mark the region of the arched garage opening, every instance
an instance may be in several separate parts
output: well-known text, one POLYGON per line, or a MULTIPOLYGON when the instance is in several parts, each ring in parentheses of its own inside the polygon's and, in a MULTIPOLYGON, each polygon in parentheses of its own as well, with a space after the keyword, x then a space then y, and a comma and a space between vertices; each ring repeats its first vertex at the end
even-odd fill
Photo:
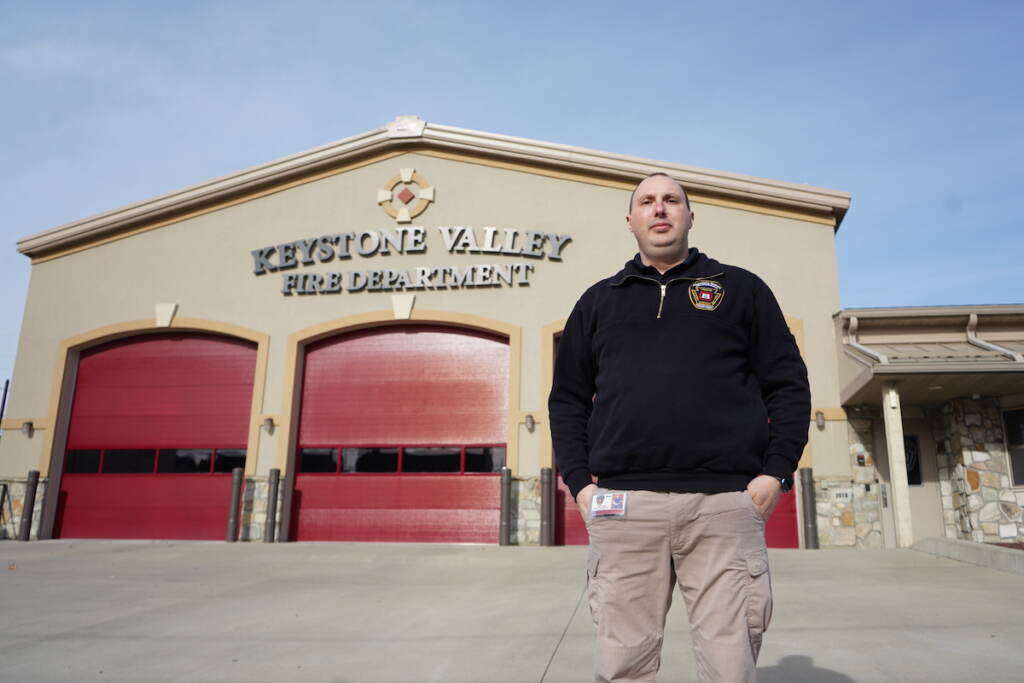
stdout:
POLYGON ((305 347, 291 520, 292 540, 497 542, 500 499, 498 471, 505 464, 510 352, 506 338, 481 331, 429 324, 408 324, 364 329, 323 339, 305 347))
POLYGON ((230 471, 245 464, 257 353, 255 343, 219 335, 179 332, 138 335, 102 344, 80 352, 73 394, 54 531, 56 538, 224 539, 230 497, 230 471))

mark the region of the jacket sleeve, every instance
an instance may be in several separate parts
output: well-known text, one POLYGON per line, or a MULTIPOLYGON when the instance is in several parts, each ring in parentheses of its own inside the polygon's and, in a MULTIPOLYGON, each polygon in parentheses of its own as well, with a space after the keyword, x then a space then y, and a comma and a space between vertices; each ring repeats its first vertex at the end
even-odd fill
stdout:
POLYGON ((764 282, 758 280, 755 291, 750 356, 752 369, 759 383, 763 400, 769 417, 769 441, 763 459, 763 473, 778 477, 792 477, 807 441, 811 407, 811 402, 807 371, 794 338, 788 328, 781 310, 772 292, 764 282))
POLYGON ((592 482, 589 466, 589 449, 587 431, 595 390, 595 365, 592 352, 590 322, 584 312, 585 306, 582 298, 574 308, 566 324, 559 342, 552 387, 548 403, 549 416, 555 460, 564 481, 574 499, 580 490, 592 482))

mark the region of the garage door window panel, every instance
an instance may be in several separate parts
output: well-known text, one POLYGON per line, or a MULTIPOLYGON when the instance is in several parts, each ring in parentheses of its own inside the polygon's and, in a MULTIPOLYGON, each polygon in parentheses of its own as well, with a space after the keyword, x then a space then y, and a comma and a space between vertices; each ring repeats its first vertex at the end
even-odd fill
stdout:
POLYGON ((342 448, 344 468, 345 473, 395 473, 399 471, 400 455, 400 449, 391 447, 355 447, 342 448))
POLYGON ((155 471, 156 459, 156 449, 107 449, 103 454, 102 473, 151 473, 155 471))
POLYGON ((338 448, 302 448, 300 452, 299 472, 304 474, 313 473, 337 473, 339 468, 338 448))
POLYGON ((402 458, 402 471, 412 473, 458 473, 462 471, 462 448, 426 447, 408 447, 403 449, 402 458))
POLYGON ((302 474, 454 474, 492 474, 498 472, 505 464, 506 449, 504 445, 438 446, 415 445, 398 447, 380 446, 316 446, 300 448, 298 471, 302 474))
POLYGON ((211 471, 213 456, 213 449, 160 449, 157 473, 207 473, 211 471))
POLYGON ((69 473, 78 474, 90 474, 99 472, 102 451, 98 449, 76 449, 67 452, 65 472, 69 473))
POLYGON ((246 450, 238 448, 226 448, 222 449, 217 449, 214 464, 214 473, 230 473, 236 468, 240 468, 244 469, 246 458, 246 450))
POLYGON ((466 447, 465 452, 465 464, 464 471, 468 473, 491 473, 500 471, 505 464, 506 448, 502 446, 487 446, 485 447, 466 447))
POLYGON ((230 473, 236 466, 244 469, 246 458, 246 449, 242 448, 136 448, 132 449, 70 449, 66 451, 65 472, 69 474, 195 474, 230 473))

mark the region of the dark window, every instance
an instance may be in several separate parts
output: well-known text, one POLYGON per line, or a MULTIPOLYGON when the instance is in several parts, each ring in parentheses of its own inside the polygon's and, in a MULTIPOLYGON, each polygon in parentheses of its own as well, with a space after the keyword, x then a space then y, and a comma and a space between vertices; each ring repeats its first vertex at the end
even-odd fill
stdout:
POLYGON ((334 473, 338 471, 338 463, 339 461, 337 449, 331 448, 305 448, 300 450, 300 464, 299 471, 303 473, 334 473))
POLYGON ((67 452, 66 467, 66 472, 71 473, 97 473, 99 469, 101 451, 97 449, 95 450, 70 450, 67 452))
POLYGON ((398 448, 343 448, 343 472, 372 472, 377 473, 398 471, 398 448))
POLYGON ((212 449, 161 449, 159 453, 157 471, 161 473, 209 473, 211 469, 212 449))
POLYGON ((1016 409, 1003 412, 1007 446, 1008 447, 1012 480, 1015 486, 1024 486, 1024 409, 1016 409))
POLYGON ((445 473, 450 474, 473 473, 495 473, 505 466, 506 450, 505 445, 490 445, 462 446, 442 446, 358 447, 353 446, 329 447, 303 447, 299 449, 298 473, 445 473))
POLYGON ((217 449, 214 467, 214 471, 220 473, 230 473, 234 468, 245 468, 246 453, 246 449, 217 449))
POLYGON ((915 435, 904 435, 904 444, 908 484, 911 485, 922 485, 919 438, 915 435))
POLYGON ((460 472, 461 447, 434 447, 430 448, 418 447, 408 447, 403 449, 402 466, 402 472, 460 472))
POLYGON ((155 470, 156 451, 152 449, 109 449, 104 452, 102 472, 107 473, 151 473, 155 470))
POLYGON ((503 447, 467 447, 465 450, 465 472, 495 472, 500 470, 504 466, 506 449, 503 447))

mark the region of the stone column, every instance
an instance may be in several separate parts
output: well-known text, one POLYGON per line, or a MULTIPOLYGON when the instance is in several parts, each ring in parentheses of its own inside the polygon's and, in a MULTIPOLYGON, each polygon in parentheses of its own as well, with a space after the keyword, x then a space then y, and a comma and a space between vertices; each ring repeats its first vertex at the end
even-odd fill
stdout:
POLYGON ((904 437, 901 406, 898 389, 895 383, 890 382, 883 385, 882 400, 892 494, 897 543, 897 547, 910 547, 913 543, 912 525, 908 479, 904 446, 904 437))
POLYGON ((951 485, 950 508, 959 538, 980 542, 1003 543, 1019 543, 1024 537, 1024 493, 1011 487, 1000 406, 997 399, 990 398, 954 399, 943 409, 950 445, 949 449, 948 474, 951 485))

